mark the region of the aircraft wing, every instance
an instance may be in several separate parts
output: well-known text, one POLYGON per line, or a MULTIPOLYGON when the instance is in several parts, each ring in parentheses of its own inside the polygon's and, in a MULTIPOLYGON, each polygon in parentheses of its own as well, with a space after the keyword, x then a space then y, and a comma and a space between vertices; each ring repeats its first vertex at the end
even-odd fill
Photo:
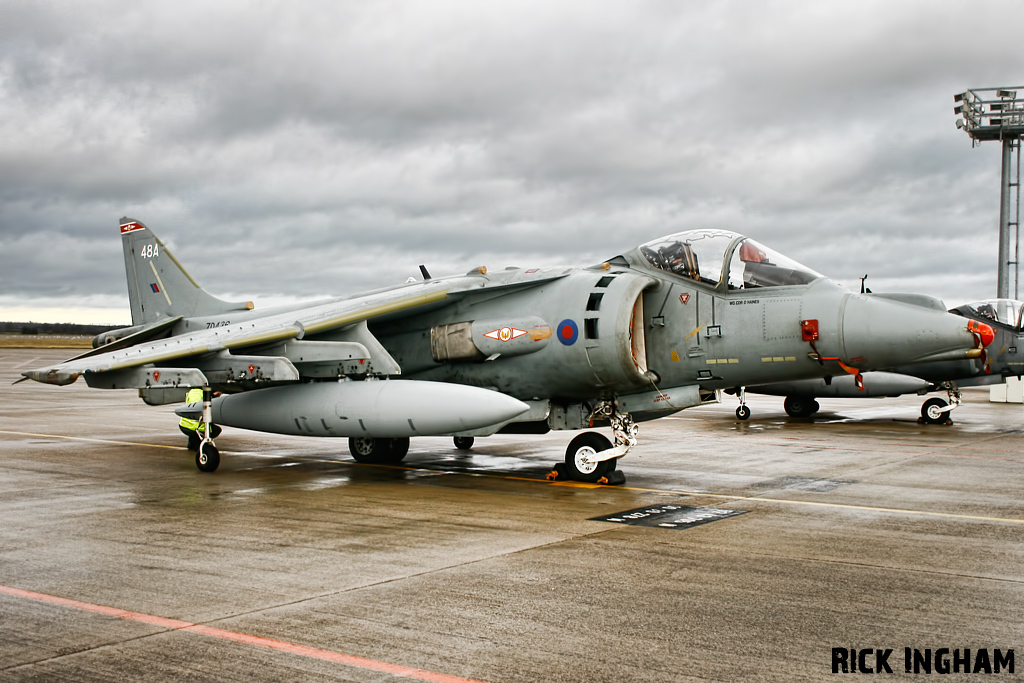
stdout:
POLYGON ((185 366, 192 365, 194 360, 208 354, 301 339, 305 336, 343 327, 380 315, 412 308, 445 299, 449 288, 442 282, 419 285, 337 301, 237 323, 189 332, 172 337, 78 359, 73 359, 60 364, 22 373, 25 377, 45 383, 63 385, 71 383, 84 374, 120 371, 150 364, 178 361, 185 366))
POLYGON ((203 385, 207 383, 204 370, 224 371, 227 363, 233 362, 231 372, 253 357, 238 354, 253 351, 259 352, 261 379, 276 381, 297 381, 300 377, 288 357, 274 358, 258 350, 289 345, 306 356, 317 357, 324 361, 371 361, 380 374, 399 374, 401 369, 368 330, 364 321, 381 316, 407 315, 422 307, 460 298, 477 291, 498 289, 509 290, 530 287, 565 275, 568 271, 553 274, 549 271, 532 277, 501 278, 496 281, 473 274, 467 276, 419 282, 260 317, 243 317, 243 322, 209 323, 211 327, 104 352, 100 349, 52 366, 24 372, 24 377, 48 384, 67 385, 84 375, 90 386, 109 388, 153 388, 203 385), (328 333, 332 341, 302 341, 305 337, 328 333))

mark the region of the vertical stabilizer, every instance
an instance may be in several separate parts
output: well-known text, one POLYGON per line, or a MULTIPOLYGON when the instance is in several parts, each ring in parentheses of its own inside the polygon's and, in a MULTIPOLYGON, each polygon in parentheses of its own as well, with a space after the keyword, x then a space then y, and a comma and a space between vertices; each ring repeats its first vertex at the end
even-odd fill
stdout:
POLYGON ((197 284, 161 241, 141 222, 125 217, 120 222, 128 289, 133 325, 142 325, 177 316, 192 317, 210 316, 231 311, 252 309, 252 302, 227 302, 210 295, 197 284))

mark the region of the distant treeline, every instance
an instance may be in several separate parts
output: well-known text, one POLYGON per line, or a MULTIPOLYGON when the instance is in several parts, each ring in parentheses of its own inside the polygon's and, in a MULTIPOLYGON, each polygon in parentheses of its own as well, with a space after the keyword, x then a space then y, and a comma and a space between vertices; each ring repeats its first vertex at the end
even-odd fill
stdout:
POLYGON ((118 329, 124 326, 98 325, 89 325, 65 323, 6 322, 0 322, 0 334, 25 334, 34 335, 39 334, 62 335, 76 335, 93 336, 114 329, 118 329))

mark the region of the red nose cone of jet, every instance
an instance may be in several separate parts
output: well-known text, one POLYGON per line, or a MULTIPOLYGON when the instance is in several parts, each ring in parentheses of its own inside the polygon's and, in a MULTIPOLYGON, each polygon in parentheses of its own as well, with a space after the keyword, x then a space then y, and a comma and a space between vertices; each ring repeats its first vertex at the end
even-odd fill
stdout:
POLYGON ((968 330, 976 334, 981 341, 983 347, 986 347, 994 341, 995 337, 995 333, 992 327, 987 324, 974 320, 970 320, 968 324, 968 330))

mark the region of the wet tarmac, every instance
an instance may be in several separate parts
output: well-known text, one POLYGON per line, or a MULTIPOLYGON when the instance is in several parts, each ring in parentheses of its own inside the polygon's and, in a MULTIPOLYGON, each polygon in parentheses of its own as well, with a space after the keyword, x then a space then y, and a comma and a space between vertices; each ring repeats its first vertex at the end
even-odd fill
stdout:
POLYGON ((1013 649, 1024 658, 1024 406, 988 403, 986 390, 969 390, 950 427, 918 424, 921 398, 822 401, 823 411, 811 419, 788 418, 778 398, 752 396, 750 421, 736 420, 734 399, 640 426, 640 446, 619 463, 628 480, 621 488, 544 481, 572 434, 478 439, 472 451, 457 451, 448 438, 415 439, 403 467, 360 465, 349 459, 345 440, 284 437, 227 429, 220 438, 221 469, 199 474, 170 407, 148 408, 130 391, 90 390, 81 382, 65 388, 14 382, 19 372, 75 353, 57 350, 0 348, 0 681, 66 680, 585 681, 832 680, 832 648, 891 648, 893 677, 906 678, 902 648, 1013 649))

